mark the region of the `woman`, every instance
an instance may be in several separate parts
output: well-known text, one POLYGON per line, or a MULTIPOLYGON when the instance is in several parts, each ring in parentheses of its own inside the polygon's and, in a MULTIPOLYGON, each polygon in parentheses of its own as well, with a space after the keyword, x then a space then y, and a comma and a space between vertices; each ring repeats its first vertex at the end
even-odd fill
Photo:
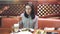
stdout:
POLYGON ((20 26, 20 28, 33 28, 34 29, 38 28, 38 17, 34 14, 35 10, 34 12, 34 7, 31 3, 27 3, 26 5, 25 3, 25 12, 21 14, 20 18, 21 16, 22 18, 22 19, 19 24, 20 26))

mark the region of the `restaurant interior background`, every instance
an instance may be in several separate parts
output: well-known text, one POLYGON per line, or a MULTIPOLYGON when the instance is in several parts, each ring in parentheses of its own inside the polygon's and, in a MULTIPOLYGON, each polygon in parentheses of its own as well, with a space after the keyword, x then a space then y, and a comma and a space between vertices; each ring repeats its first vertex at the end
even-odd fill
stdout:
POLYGON ((38 24, 38 26, 39 28, 50 27, 60 28, 60 0, 0 0, 0 28, 11 28, 11 26, 19 21, 21 19, 17 16, 21 16, 19 15, 24 12, 24 7, 27 2, 32 2, 34 6, 35 12, 35 14, 39 17, 38 24), (44 20, 39 18, 42 18, 47 19, 49 20, 44 20), (50 20, 48 19, 52 18, 52 20, 50 20), (55 20, 55 21, 54 22, 54 20, 55 20))

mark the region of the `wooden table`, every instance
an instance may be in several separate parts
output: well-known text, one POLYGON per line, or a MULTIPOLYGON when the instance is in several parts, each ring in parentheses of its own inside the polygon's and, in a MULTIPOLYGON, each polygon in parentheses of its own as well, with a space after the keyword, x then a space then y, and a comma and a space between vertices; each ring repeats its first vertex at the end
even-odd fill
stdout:
MULTIPOLYGON (((10 34, 12 29, 2 28, 0 28, 0 34, 10 34)), ((60 32, 60 30, 52 30, 54 31, 48 30, 44 30, 47 32, 59 32, 58 34, 60 34, 60 32)), ((33 31, 35 32, 37 30, 33 31)), ((33 34, 34 34, 34 33, 33 33, 33 34)))
POLYGON ((0 32, 0 34, 11 34, 8 32, 0 32))
POLYGON ((0 34, 10 34, 11 31, 10 28, 0 28, 0 34))
POLYGON ((45 32, 58 32, 58 34, 60 34, 60 30, 45 30, 45 32))

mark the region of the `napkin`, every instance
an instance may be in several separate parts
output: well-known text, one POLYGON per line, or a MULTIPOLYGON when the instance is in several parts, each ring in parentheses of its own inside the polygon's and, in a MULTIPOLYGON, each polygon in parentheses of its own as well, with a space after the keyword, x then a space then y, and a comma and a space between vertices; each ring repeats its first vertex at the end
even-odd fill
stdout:
POLYGON ((45 27, 44 30, 55 30, 55 28, 54 27, 48 28, 50 27, 45 27))

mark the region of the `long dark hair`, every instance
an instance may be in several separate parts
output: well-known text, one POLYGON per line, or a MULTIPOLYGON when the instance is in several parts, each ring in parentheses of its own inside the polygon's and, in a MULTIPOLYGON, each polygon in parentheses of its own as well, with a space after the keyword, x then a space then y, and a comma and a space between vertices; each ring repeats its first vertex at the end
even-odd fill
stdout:
MULTIPOLYGON (((26 3, 25 6, 29 5, 31 8, 32 9, 30 15, 32 20, 33 18, 34 20, 35 16, 34 10, 35 12, 34 7, 32 4, 28 3, 26 3)), ((25 11, 24 15, 27 19, 29 15, 25 12, 27 11, 25 11)))

